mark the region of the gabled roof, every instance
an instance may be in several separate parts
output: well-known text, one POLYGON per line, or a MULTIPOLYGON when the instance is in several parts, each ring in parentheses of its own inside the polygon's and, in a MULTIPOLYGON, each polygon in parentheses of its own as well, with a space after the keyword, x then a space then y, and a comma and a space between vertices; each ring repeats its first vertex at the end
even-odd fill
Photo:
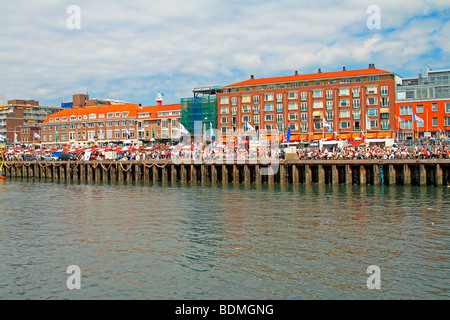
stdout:
POLYGON ((334 72, 324 72, 312 74, 297 75, 276 77, 267 78, 251 79, 225 86, 226 87, 249 86, 264 84, 268 84, 286 82, 294 82, 312 80, 326 79, 339 78, 344 78, 358 76, 376 75, 387 74, 392 74, 391 72, 374 68, 367 68, 369 69, 350 70, 334 72))

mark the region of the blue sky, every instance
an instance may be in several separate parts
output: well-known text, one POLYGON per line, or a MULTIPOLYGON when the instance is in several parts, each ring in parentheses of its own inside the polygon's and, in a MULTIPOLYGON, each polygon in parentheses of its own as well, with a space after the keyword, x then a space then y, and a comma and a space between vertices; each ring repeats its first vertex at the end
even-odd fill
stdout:
POLYGON ((63 98, 70 100, 73 94, 89 92, 91 98, 108 98, 154 106, 156 93, 162 90, 166 104, 179 102, 179 98, 192 96, 192 88, 213 85, 225 85, 248 79, 252 73, 256 78, 293 74, 297 69, 299 73, 315 73, 320 67, 323 72, 341 70, 344 65, 348 69, 367 68, 370 62, 378 68, 394 72, 403 77, 413 77, 429 66, 433 69, 450 69, 450 4, 449 0, 345 1, 306 1, 296 0, 258 1, 216 0, 114 1, 94 1, 21 0, 0 2, 0 99, 38 99, 41 105, 59 105, 63 98), (67 28, 67 21, 74 16, 66 11, 71 4, 80 8, 80 29, 67 28), (379 8, 380 29, 368 29, 367 22, 372 15, 366 11, 372 4, 379 8))

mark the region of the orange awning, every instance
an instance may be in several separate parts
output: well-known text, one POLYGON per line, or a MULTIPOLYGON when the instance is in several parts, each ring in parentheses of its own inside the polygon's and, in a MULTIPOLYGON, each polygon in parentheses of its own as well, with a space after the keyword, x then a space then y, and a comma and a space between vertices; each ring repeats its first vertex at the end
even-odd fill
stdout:
POLYGON ((366 134, 366 139, 376 139, 378 137, 378 133, 376 132, 369 132, 367 133, 366 134))
POLYGON ((357 138, 361 138, 361 133, 352 133, 351 136, 353 139, 357 138))
POLYGON ((311 135, 310 138, 311 141, 317 141, 323 138, 323 134, 314 134, 316 135, 311 135))
POLYGON ((379 132, 377 136, 378 138, 385 139, 392 138, 392 132, 379 132))
POLYGON ((336 138, 336 139, 341 140, 348 140, 352 139, 352 134, 348 133, 343 133, 345 134, 338 134, 336 138))

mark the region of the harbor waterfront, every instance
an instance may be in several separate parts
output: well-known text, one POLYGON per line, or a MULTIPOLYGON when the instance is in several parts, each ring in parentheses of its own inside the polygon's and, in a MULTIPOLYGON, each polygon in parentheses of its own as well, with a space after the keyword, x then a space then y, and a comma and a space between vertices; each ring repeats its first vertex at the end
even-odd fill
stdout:
POLYGON ((226 183, 286 184, 353 185, 393 185, 446 186, 450 184, 450 159, 387 159, 335 160, 290 160, 268 159, 263 161, 257 160, 238 160, 230 159, 222 161, 214 161, 176 160, 164 159, 166 160, 126 161, 17 161, 5 162, 4 169, 6 176, 21 178, 48 178, 56 180, 87 181, 132 181, 175 182, 226 183))
POLYGON ((228 184, 137 181, 87 181, 55 180, 22 177, 0 180, 0 269, 0 298, 8 299, 238 299, 448 299, 450 295, 448 278, 449 262, 449 234, 448 213, 450 188, 443 187, 342 185, 262 184, 228 184), (80 289, 69 290, 66 283, 70 275, 66 271, 72 264, 80 267, 80 289), (368 289, 368 266, 380 267, 381 289, 368 289))

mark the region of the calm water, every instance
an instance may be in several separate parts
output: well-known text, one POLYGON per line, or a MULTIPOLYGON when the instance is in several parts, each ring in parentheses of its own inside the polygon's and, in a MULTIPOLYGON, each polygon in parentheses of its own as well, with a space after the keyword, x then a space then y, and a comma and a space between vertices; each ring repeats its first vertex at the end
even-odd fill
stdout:
POLYGON ((188 184, 86 183, 7 180, 0 183, 0 299, 317 299, 448 299, 450 295, 449 266, 449 203, 450 188, 325 186, 192 185, 188 184), (69 290, 65 284, 69 276, 66 271, 71 264, 81 267, 81 290, 69 290), (381 271, 381 290, 367 289, 367 267, 378 264, 381 271))

